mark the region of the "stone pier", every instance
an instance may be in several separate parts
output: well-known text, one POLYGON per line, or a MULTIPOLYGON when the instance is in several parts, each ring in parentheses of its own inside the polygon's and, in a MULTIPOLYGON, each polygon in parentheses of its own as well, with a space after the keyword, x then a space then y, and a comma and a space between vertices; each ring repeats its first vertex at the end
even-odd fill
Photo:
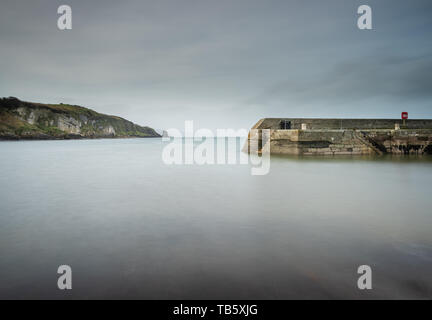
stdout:
POLYGON ((243 150, 247 152, 251 152, 250 146, 252 141, 256 140, 259 154, 266 143, 270 143, 270 152, 274 154, 315 155, 341 155, 390 154, 432 154, 432 120, 408 120, 404 123, 397 119, 319 119, 285 118, 265 118, 257 122, 250 132, 243 150), (270 129, 270 140, 262 141, 262 129, 270 129))

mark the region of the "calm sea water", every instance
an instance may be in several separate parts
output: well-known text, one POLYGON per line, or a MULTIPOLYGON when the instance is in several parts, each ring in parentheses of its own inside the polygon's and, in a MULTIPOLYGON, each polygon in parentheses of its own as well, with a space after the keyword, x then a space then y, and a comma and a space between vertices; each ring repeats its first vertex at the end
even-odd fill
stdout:
POLYGON ((264 176, 251 176, 250 165, 200 165, 167 166, 161 160, 162 149, 167 143, 157 139, 127 139, 119 140, 0 142, 0 298, 139 298, 208 299, 375 298, 432 298, 432 198, 431 194, 432 164, 429 158, 310 158, 272 157, 270 172, 264 176), (64 264, 71 265, 73 273, 73 288, 70 292, 57 290, 57 267, 64 264), (361 291, 357 288, 357 267, 365 264, 371 266, 373 273, 373 290, 361 291))

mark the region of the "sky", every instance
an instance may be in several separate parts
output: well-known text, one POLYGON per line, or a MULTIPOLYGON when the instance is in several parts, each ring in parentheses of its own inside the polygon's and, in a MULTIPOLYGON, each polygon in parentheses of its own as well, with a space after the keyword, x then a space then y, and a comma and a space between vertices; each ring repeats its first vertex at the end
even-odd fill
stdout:
POLYGON ((2 0, 0 6, 0 96, 14 96, 22 100, 49 103, 69 103, 91 108, 99 112, 121 116, 136 123, 159 129, 184 128, 184 120, 194 120, 194 128, 219 128, 248 129, 263 117, 308 117, 399 118, 402 111, 408 111, 411 118, 432 118, 432 0, 169 0, 89 1, 67 0, 2 0), (373 30, 359 30, 357 26, 357 7, 365 4, 372 8, 373 30), (57 7, 67 3, 72 9, 72 30, 58 30, 57 25, 57 7))

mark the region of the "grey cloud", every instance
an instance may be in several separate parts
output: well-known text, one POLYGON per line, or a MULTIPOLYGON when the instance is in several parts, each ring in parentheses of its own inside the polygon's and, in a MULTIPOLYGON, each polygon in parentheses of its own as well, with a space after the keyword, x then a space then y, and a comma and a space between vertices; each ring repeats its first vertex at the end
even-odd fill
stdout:
POLYGON ((305 79, 297 78, 287 80, 277 84, 255 97, 247 100, 247 103, 256 104, 264 104, 276 99, 289 100, 302 103, 314 103, 318 101, 331 101, 338 104, 345 104, 357 100, 366 100, 371 97, 385 97, 391 101, 426 99, 432 99, 432 54, 428 56, 414 57, 399 57, 395 56, 383 57, 372 56, 341 63, 326 72, 305 79))
POLYGON ((426 0, 401 1, 383 0, 370 2, 374 15, 374 31, 361 31, 356 28, 356 9, 363 1, 327 0, 219 0, 100 1, 66 1, 73 8, 73 31, 62 32, 56 29, 56 8, 65 1, 50 0, 4 0, 0 6, 0 96, 14 95, 26 100, 73 103, 91 107, 101 112, 117 114, 139 123, 160 128, 183 126, 183 121, 191 119, 205 127, 248 127, 262 116, 317 116, 329 113, 340 116, 363 116, 365 106, 377 116, 387 116, 406 106, 420 117, 432 117, 431 88, 432 44, 430 40, 432 4, 426 0))

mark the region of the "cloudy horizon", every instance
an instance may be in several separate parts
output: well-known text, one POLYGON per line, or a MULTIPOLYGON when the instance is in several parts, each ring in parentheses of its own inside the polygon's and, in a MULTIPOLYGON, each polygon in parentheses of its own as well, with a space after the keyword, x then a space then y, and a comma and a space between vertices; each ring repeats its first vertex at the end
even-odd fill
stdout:
POLYGON ((432 2, 425 0, 401 1, 379 0, 365 1, 349 0, 307 1, 221 0, 143 1, 133 0, 125 2, 107 1, 37 1, 2 0, 0 15, 0 68, 0 97, 13 96, 27 101, 76 104, 91 108, 99 112, 121 116, 136 123, 159 129, 183 128, 185 120, 193 120, 195 128, 249 128, 262 117, 325 117, 398 118, 401 111, 408 111, 411 118, 432 118, 432 43, 430 36, 432 29, 432 2), (65 3, 72 7, 73 30, 60 31, 57 27, 57 7, 65 3), (373 12, 373 30, 358 30, 357 25, 357 8, 363 4, 371 5, 373 12))

